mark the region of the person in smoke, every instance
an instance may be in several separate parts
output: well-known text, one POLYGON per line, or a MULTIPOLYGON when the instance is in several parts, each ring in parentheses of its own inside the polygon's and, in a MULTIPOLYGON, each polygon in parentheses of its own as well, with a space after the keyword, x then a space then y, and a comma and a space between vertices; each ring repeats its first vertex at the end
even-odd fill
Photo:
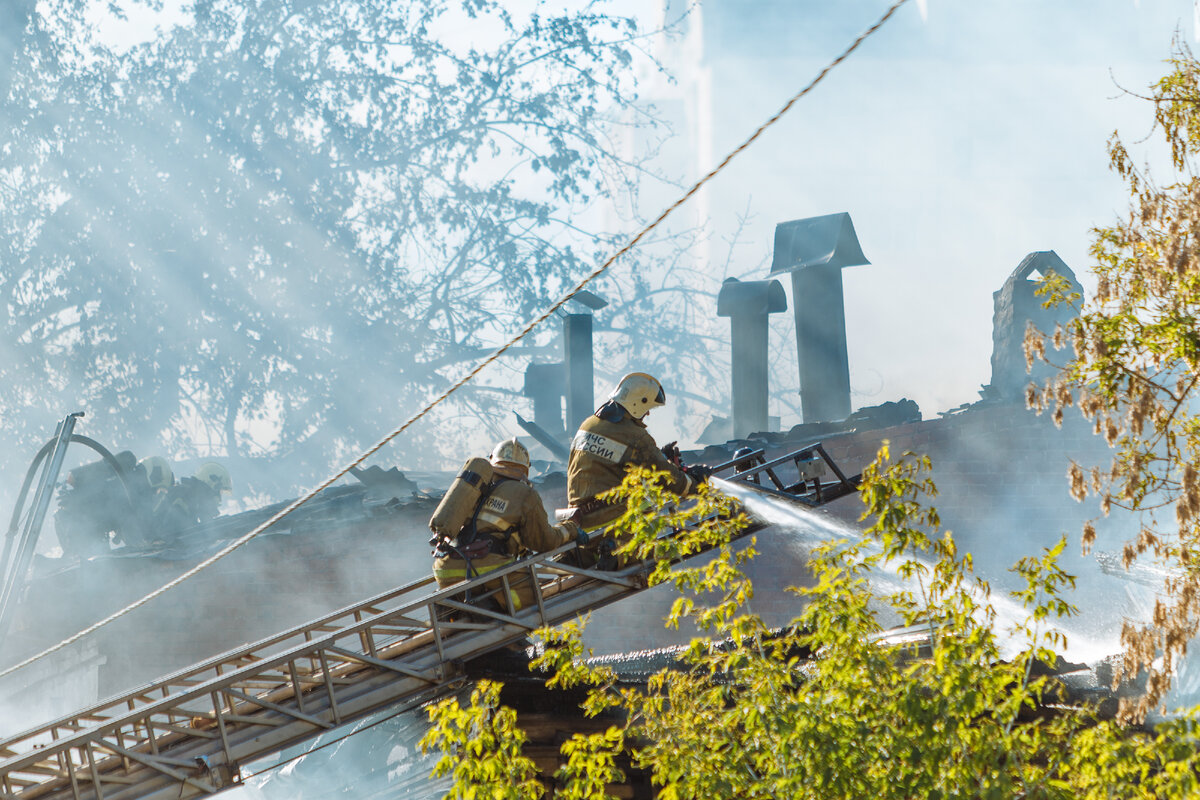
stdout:
POLYGON ((168 489, 158 515, 157 535, 162 539, 172 541, 184 530, 217 517, 224 494, 232 492, 232 482, 228 471, 221 463, 207 462, 199 467, 192 477, 185 477, 168 489))
MULTIPOLYGON (((694 493, 699 484, 708 478, 709 470, 699 465, 685 468, 659 448, 643 422, 651 409, 665 405, 665 393, 660 382, 649 374, 636 372, 625 375, 594 414, 583 422, 571 443, 567 478, 568 500, 583 530, 590 532, 609 524, 625 513, 623 505, 602 500, 597 496, 620 485, 631 465, 654 468, 668 473, 668 488, 682 496, 694 493)), ((603 546, 611 547, 612 539, 601 536, 590 536, 589 547, 579 554, 583 566, 616 567, 615 560, 601 554, 603 546)))
POLYGON ((168 461, 162 456, 150 456, 138 462, 134 494, 136 503, 143 525, 156 526, 168 507, 168 495, 176 484, 173 471, 168 461))
POLYGON ((150 542, 165 505, 165 496, 175 481, 170 465, 163 457, 153 456, 137 461, 133 453, 127 450, 118 453, 110 459, 104 459, 72 469, 60 489, 55 517, 55 530, 65 555, 72 558, 85 559, 109 552, 113 546, 144 547, 150 542))
MULTIPOLYGON (((573 522, 551 525, 540 496, 527 479, 530 463, 529 452, 516 438, 497 443, 490 457, 493 476, 476 505, 476 511, 457 536, 449 539, 435 531, 433 572, 439 588, 446 588, 467 579, 483 575, 512 563, 525 551, 544 552, 578 539, 583 533, 573 522)), ((528 576, 521 573, 514 573, 509 576, 511 610, 515 612, 534 604, 536 600, 528 576)), ((503 590, 502 580, 486 583, 482 593, 503 590)), ((509 611, 501 597, 493 604, 503 611, 509 611)))
POLYGON ((109 552, 113 543, 141 543, 141 513, 144 497, 151 492, 144 468, 131 451, 120 451, 110 461, 100 460, 71 469, 59 490, 54 522, 55 532, 66 557, 84 559, 109 552))

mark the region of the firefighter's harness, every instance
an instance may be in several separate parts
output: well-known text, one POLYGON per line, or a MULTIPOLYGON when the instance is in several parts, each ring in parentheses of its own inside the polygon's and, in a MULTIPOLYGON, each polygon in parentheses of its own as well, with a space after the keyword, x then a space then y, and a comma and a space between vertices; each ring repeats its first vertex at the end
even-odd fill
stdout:
MULTIPOLYGON (((478 529, 478 517, 491 495, 502 482, 512 479, 502 475, 496 475, 484 487, 470 517, 456 536, 452 538, 436 532, 430 537, 430 544, 434 549, 434 557, 455 557, 465 562, 466 568, 466 576, 468 580, 479 577, 480 573, 473 564, 474 560, 482 558, 490 554, 508 555, 507 547, 512 534, 511 528, 487 532, 481 535, 478 529)), ((466 602, 470 602, 469 591, 466 602)))

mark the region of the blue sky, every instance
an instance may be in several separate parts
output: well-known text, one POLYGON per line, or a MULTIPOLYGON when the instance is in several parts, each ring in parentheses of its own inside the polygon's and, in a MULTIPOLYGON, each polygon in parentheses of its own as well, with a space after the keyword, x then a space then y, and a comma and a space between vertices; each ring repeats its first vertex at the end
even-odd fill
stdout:
MULTIPOLYGON (((733 214, 748 208, 752 213, 734 262, 750 276, 765 277, 774 225, 785 220, 849 210, 870 265, 844 272, 854 407, 909 397, 918 401, 926 417, 974 399, 990 375, 992 293, 1031 250, 1055 250, 1087 285, 1091 227, 1113 222, 1128 205, 1118 178, 1107 170, 1106 141, 1116 129, 1139 158, 1155 159, 1150 105, 1124 91, 1141 92, 1163 72, 1177 32, 1186 45, 1195 41, 1192 0, 1062 0, 977 0, 957 3, 930 0, 924 19, 914 3, 900 13, 713 184, 712 226, 728 232, 733 214)), ((890 4, 881 0, 837 2, 780 4, 710 2, 705 25, 723 25, 705 55, 713 79, 713 159, 724 154, 811 77, 890 4)))

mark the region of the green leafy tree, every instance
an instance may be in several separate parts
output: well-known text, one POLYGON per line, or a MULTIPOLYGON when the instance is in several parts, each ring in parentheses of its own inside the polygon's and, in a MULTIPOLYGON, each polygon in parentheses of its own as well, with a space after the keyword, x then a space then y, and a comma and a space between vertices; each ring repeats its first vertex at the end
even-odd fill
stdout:
MULTIPOLYGON (((1053 623, 1075 611, 1061 594, 1073 581, 1055 562, 1066 541, 1014 566, 1025 587, 1013 594, 1029 613, 1009 630, 1000 630, 988 585, 972 576, 970 555, 960 554, 950 533, 938 536, 938 515, 921 501, 934 492, 926 460, 907 456, 892 464, 886 446, 864 475, 862 495, 870 523, 860 541, 832 541, 812 553, 813 586, 796 590, 806 605, 791 627, 773 632, 743 607, 754 591, 742 568, 754 547, 734 547, 730 540, 747 523, 729 500, 705 491, 693 506, 680 506, 652 473, 633 472, 618 493, 639 510, 617 523, 627 538, 625 554, 655 560, 651 583, 672 583, 680 592, 667 624, 692 619, 703 632, 682 654, 677 665, 654 674, 643 689, 618 686, 610 670, 587 665, 577 626, 541 632, 548 648, 535 665, 550 672, 549 686, 588 686, 587 713, 618 712, 624 722, 594 736, 577 735, 562 748, 567 766, 559 772, 556 798, 601 798, 618 773, 613 767, 621 754, 649 772, 662 798, 860 798, 967 797, 990 798, 1183 798, 1199 790, 1199 757, 1191 719, 1171 721, 1152 735, 1095 718, 1088 708, 1064 706, 1056 686, 1040 666, 1054 663, 1063 638, 1053 623), (883 609, 928 633, 920 642, 883 636, 879 618, 883 609), (908 588, 881 594, 870 580, 880 570, 894 571, 908 588), (713 553, 708 561, 679 560, 704 550, 713 553)), ((435 746, 480 710, 450 700, 434 708, 427 746, 435 746)), ((495 754, 468 755, 459 748, 453 758, 490 760, 495 754)), ((462 768, 477 776, 483 766, 462 768)))
POLYGON ((516 725, 516 712, 499 704, 500 684, 485 680, 479 682, 472 691, 470 705, 464 709, 453 699, 440 701, 429 710, 441 723, 422 740, 423 746, 442 749, 445 753, 435 766, 434 773, 436 777, 452 775, 456 786, 454 796, 466 798, 483 797, 492 800, 536 800, 544 793, 534 763, 520 753, 527 736, 516 725))
MULTIPOLYGON (((629 190, 646 174, 617 141, 621 126, 655 124, 637 100, 634 64, 643 40, 633 21, 596 10, 518 14, 498 0, 196 0, 182 24, 123 51, 95 39, 76 0, 52 0, 22 8, 23 27, 4 76, 8 99, 0 116, 0 226, 5 268, 0 273, 5 348, 0 359, 1 424, 28 446, 61 411, 88 408, 88 433, 116 444, 165 448, 174 455, 290 458, 296 482, 379 434, 528 321, 612 250, 613 239, 598 221, 597 204, 629 190)), ((507 415, 515 380, 503 374, 464 388, 448 415, 483 416, 501 398, 507 415)), ((627 306, 614 333, 662 329, 668 295, 627 306)), ((522 357, 554 357, 553 332, 512 351, 522 357)), ((412 454, 437 454, 448 438, 418 429, 412 454)), ((117 12, 139 0, 112 1, 117 12)))
MULTIPOLYGON (((1168 567, 1150 622, 1124 624, 1121 635, 1126 651, 1121 677, 1147 676, 1147 692, 1135 703, 1126 704, 1124 715, 1138 720, 1163 702, 1177 667, 1200 623, 1200 406, 1196 392, 1200 379, 1200 174, 1196 173, 1200 144, 1200 62, 1181 44, 1169 61, 1170 72, 1150 88, 1157 126, 1168 146, 1172 175, 1161 183, 1139 166, 1116 133, 1108 144, 1112 167, 1124 180, 1131 196, 1131 209, 1122 221, 1094 230, 1095 292, 1081 304, 1078 318, 1052 333, 1053 347, 1073 349, 1060 377, 1029 389, 1029 405, 1050 410, 1060 422, 1065 408, 1075 405, 1115 450, 1111 465, 1072 465, 1069 490, 1077 500, 1095 494, 1106 517, 1114 507, 1136 511, 1140 530, 1122 551, 1126 568, 1143 559, 1168 567)), ((1048 303, 1077 302, 1060 280, 1050 278, 1041 289, 1048 303)), ((1061 360, 1048 354, 1046 336, 1032 330, 1027 338, 1028 359, 1061 360)), ((1085 550, 1095 542, 1096 525, 1088 522, 1082 534, 1085 550)))

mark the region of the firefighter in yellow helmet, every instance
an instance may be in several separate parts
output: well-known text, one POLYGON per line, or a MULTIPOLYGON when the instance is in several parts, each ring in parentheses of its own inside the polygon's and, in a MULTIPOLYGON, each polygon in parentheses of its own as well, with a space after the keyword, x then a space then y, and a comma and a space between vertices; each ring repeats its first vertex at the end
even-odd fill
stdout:
POLYGON ((201 465, 192 476, 183 478, 168 491, 166 508, 162 518, 160 534, 163 538, 170 540, 186 529, 218 517, 223 496, 232 492, 232 482, 228 470, 221 464, 209 461, 201 465))
POLYGON ((166 493, 174 484, 174 474, 169 462, 161 456, 151 456, 141 460, 138 464, 144 474, 146 482, 155 493, 166 493))
POLYGON ((651 409, 665 405, 665 393, 660 382, 649 374, 636 372, 624 375, 598 410, 583 422, 572 442, 568 463, 568 499, 570 506, 578 510, 580 526, 587 531, 609 524, 624 513, 624 506, 600 500, 597 496, 620 485, 629 467, 640 466, 662 470, 669 474, 668 488, 681 495, 692 494, 709 473, 704 467, 698 466, 685 469, 667 457, 647 430, 644 420, 651 409))
MULTIPOLYGON (((430 541, 435 545, 433 571, 439 588, 445 588, 469 578, 480 576, 512 563, 525 551, 544 552, 582 537, 582 533, 573 522, 551 525, 540 496, 527 479, 530 463, 528 450, 514 438, 498 443, 490 456, 491 480, 479 486, 478 500, 474 501, 473 511, 456 536, 449 537, 430 520, 436 536, 430 541)), ((518 572, 509 575, 509 596, 503 599, 497 592, 495 605, 503 612, 515 612, 535 604, 535 597, 528 576, 518 572)), ((486 583, 482 593, 503 590, 502 580, 486 583)))

